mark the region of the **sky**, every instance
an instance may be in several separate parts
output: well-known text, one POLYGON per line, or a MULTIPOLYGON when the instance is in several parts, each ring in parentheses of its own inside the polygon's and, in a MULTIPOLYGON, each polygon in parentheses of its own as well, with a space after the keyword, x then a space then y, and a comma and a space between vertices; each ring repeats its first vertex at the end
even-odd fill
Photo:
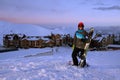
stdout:
POLYGON ((92 25, 105 26, 103 25, 110 26, 119 26, 120 24, 120 4, 120 0, 0 0, 0 20, 8 21, 18 23, 24 23, 41 24, 76 24, 81 21, 85 23, 87 25, 92 25))

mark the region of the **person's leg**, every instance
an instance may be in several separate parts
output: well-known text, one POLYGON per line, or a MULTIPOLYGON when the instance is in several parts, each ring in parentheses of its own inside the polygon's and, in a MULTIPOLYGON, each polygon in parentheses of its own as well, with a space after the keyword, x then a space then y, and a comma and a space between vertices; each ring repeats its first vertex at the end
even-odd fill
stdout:
POLYGON ((80 49, 81 54, 80 55, 81 61, 80 62, 80 66, 83 67, 86 65, 86 58, 84 54, 84 49, 80 49))
POLYGON ((73 65, 79 66, 78 65, 78 61, 77 56, 79 52, 79 49, 75 47, 72 53, 73 65))
POLYGON ((83 60, 87 59, 86 58, 84 55, 84 49, 80 49, 80 58, 83 60))

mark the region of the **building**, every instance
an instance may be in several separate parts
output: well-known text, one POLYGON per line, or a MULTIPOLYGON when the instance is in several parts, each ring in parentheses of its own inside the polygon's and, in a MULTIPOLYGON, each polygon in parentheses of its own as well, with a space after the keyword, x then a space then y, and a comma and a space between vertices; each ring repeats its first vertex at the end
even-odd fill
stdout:
POLYGON ((55 34, 57 35, 53 34, 52 35, 47 37, 45 36, 41 37, 43 36, 27 36, 23 34, 24 35, 20 34, 7 34, 5 35, 4 35, 3 39, 3 43, 5 47, 9 47, 24 48, 38 48, 49 47, 58 46, 62 46, 62 39, 60 34, 55 34))
POLYGON ((113 44, 114 40, 114 38, 113 34, 96 34, 94 38, 93 37, 93 42, 94 46, 98 47, 96 48, 105 47, 110 44, 113 44))

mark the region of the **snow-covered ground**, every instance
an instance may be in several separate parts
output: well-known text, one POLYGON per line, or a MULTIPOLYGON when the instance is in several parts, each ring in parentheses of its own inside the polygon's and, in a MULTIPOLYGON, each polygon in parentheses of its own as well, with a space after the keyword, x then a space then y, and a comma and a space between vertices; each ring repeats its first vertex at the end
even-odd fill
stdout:
POLYGON ((34 49, 19 49, 19 51, 10 52, 2 53, 0 55, 0 80, 120 80, 120 75, 119 77, 120 71, 120 50, 112 51, 90 51, 88 52, 87 61, 89 63, 90 67, 85 68, 81 68, 69 65, 68 64, 69 61, 71 61, 71 57, 72 49, 69 47, 56 47, 52 48, 34 49), (49 55, 42 55, 27 57, 24 56, 31 55, 46 52, 48 52, 51 51, 53 52, 49 55))
MULTIPOLYGON (((68 62, 72 60, 71 57, 72 50, 71 47, 67 47, 63 46, 63 47, 46 48, 42 48, 20 49, 17 51, 8 52, 0 53, 0 80, 120 80, 120 75, 119 77, 120 71, 120 50, 112 51, 113 50, 107 51, 89 51, 87 57, 87 62, 89 63, 90 67, 85 68, 81 68, 69 65, 68 66, 68 62)), ((18 33, 34 36, 40 35, 41 36, 50 34, 51 32, 56 33, 69 33, 73 34, 76 29, 75 29, 71 27, 60 27, 49 29, 42 27, 33 25, 25 24, 15 24, 4 22, 0 22, 0 45, 2 45, 2 43, 3 35, 9 33, 18 33)))

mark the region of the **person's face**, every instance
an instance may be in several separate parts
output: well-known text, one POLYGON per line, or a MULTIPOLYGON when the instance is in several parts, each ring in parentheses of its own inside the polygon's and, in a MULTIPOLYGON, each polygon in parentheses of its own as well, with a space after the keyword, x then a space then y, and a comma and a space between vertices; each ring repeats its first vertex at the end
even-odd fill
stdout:
POLYGON ((82 28, 84 27, 79 27, 80 30, 84 29, 82 28))

